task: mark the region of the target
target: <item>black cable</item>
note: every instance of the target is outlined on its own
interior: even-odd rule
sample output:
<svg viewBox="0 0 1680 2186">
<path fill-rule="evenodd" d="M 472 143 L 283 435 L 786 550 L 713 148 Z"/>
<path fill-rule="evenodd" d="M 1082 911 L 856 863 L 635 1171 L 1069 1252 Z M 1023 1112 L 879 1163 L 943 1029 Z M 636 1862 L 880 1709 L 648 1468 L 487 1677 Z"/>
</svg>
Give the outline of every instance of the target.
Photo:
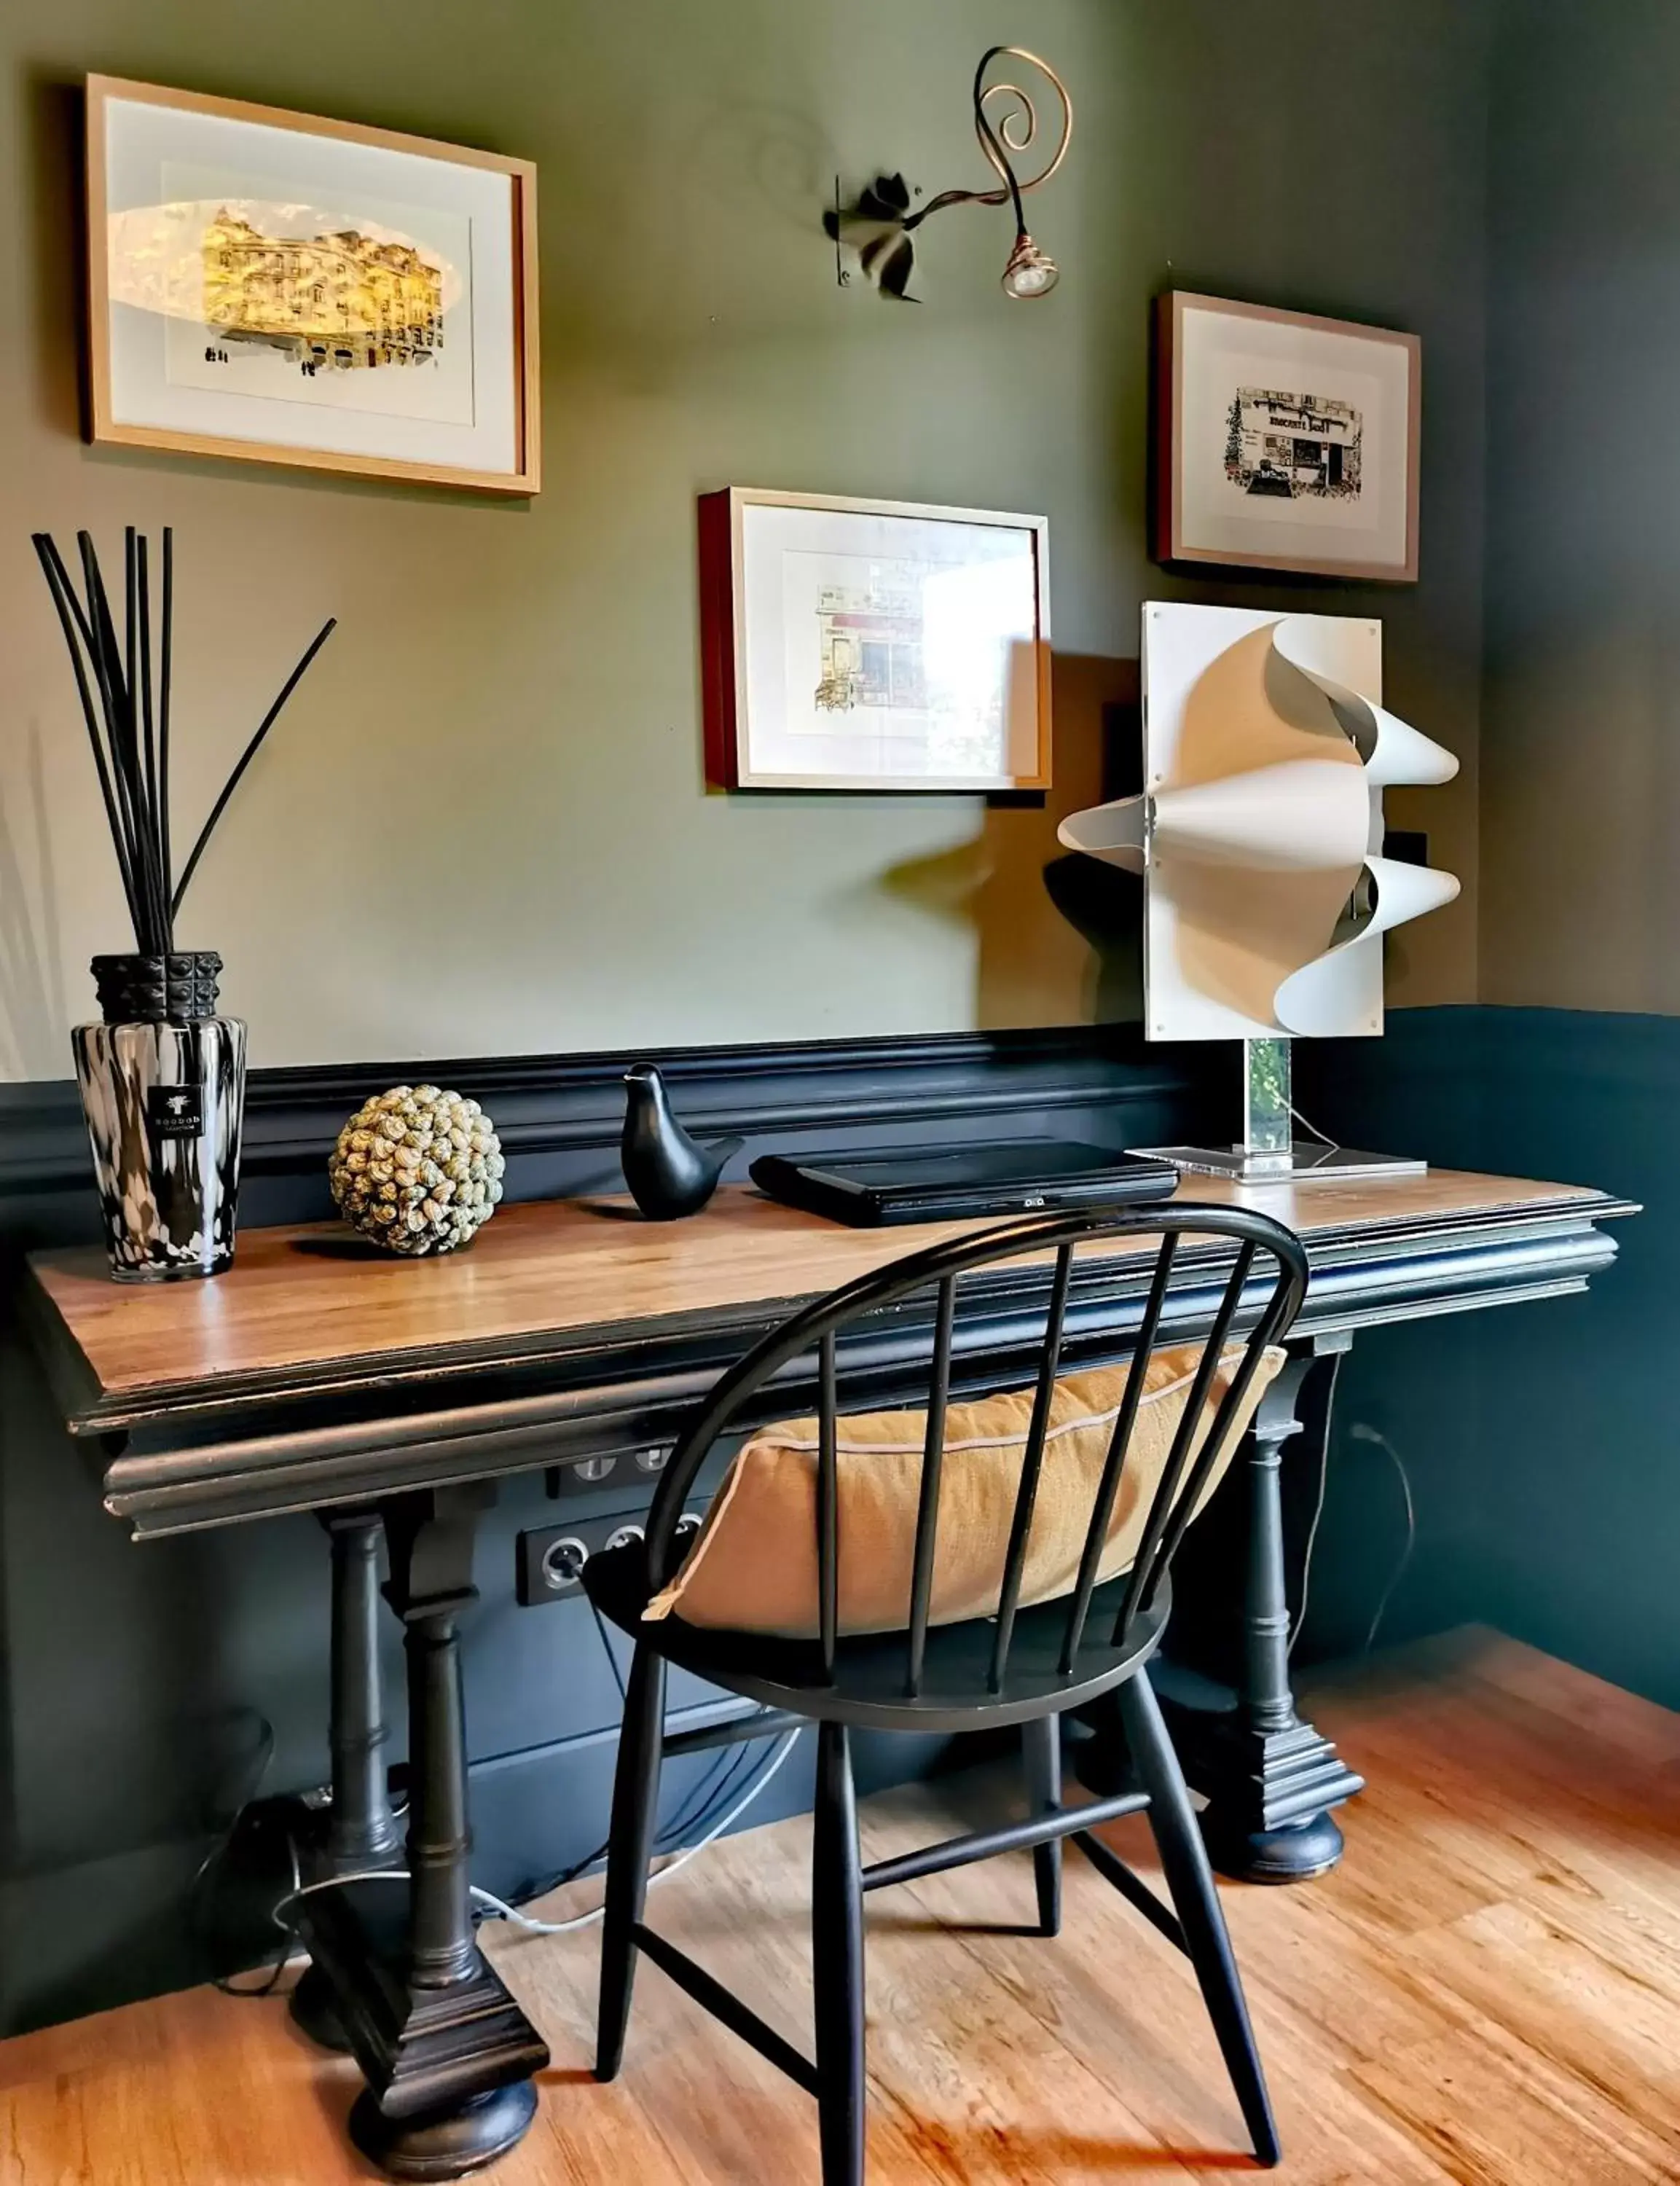
<svg viewBox="0 0 1680 2186">
<path fill-rule="evenodd" d="M 718 1757 L 700 1785 L 692 1787 L 682 1807 L 661 1834 L 671 1841 L 664 1848 L 672 1852 L 684 1848 L 684 1840 L 702 1836 L 746 1788 L 756 1768 L 770 1757 L 754 1757 L 750 1742 L 743 1741 L 720 1749 Z"/>
<path fill-rule="evenodd" d="M 657 1834 L 655 1856 L 668 1856 L 686 1849 L 689 1841 L 701 1839 L 737 1798 L 757 1789 L 751 1778 L 767 1774 L 775 1760 L 776 1750 L 755 1758 L 751 1748 L 759 1741 L 749 1734 L 739 1742 L 720 1749 L 697 1783 L 690 1786 L 672 1817 Z M 210 1945 L 199 1915 L 204 1884 L 232 1847 L 248 1807 L 255 1801 L 273 1754 L 273 1728 L 263 1718 L 263 1747 L 254 1780 L 228 1826 L 204 1857 L 188 1886 L 188 1926 L 207 1960 Z M 529 1879 L 510 1892 L 508 1902 L 519 1907 L 546 1896 L 584 1875 L 607 1855 L 610 1846 L 605 1840 L 577 1863 L 547 1877 Z M 274 1993 L 290 1957 L 290 1933 L 265 1981 L 249 1987 L 235 1987 L 225 1977 L 211 1972 L 210 1981 L 224 1995 L 256 1999 Z M 590 1601 L 595 1624 L 621 1698 L 626 1697 L 625 1684 L 599 1610 Z M 301 1886 L 298 1847 L 289 1829 L 286 1839 L 294 1869 L 293 1892 Z"/>
<path fill-rule="evenodd" d="M 622 1702 L 627 1703 L 627 1688 L 602 1613 L 591 1596 L 589 1604 L 601 1644 Z M 681 1848 L 681 1837 L 696 1825 L 692 1812 L 697 1789 L 692 1786 L 678 1813 L 659 1834 L 663 1838 L 676 1837 L 675 1844 L 666 1844 L 662 1849 L 675 1851 Z M 704 1802 L 716 1795 L 720 1796 L 720 1766 L 725 1767 L 733 1758 L 726 1752 L 718 1757 L 703 1775 L 697 1791 L 703 1802 L 701 1811 L 705 1812 Z M 714 1811 L 724 1811 L 720 1805 Z"/>
<path fill-rule="evenodd" d="M 261 1999 L 274 1994 L 290 1960 L 296 1939 L 291 1926 L 276 1917 L 282 1936 L 278 1953 L 266 1978 L 251 1986 L 238 1986 L 228 1977 L 211 1971 L 210 1982 L 223 1995 L 239 1999 Z M 301 1864 L 295 1836 L 288 1828 L 285 1836 L 292 1871 L 292 1891 L 294 1894 L 302 1887 Z M 224 1858 L 232 1841 L 231 1837 L 219 1848 Z M 205 1941 L 201 1933 L 198 1938 L 202 1946 Z"/>
<path fill-rule="evenodd" d="M 674 1852 L 683 1849 L 687 1837 L 703 1836 L 714 1820 L 727 1811 L 728 1802 L 746 1785 L 748 1772 L 741 1764 L 752 1763 L 748 1743 L 723 1750 L 695 1785 L 692 1785 L 675 1813 L 658 1833 L 658 1847 L 659 1852 Z M 601 1611 L 591 1597 L 589 1605 L 598 1635 L 622 1701 L 627 1701 L 627 1688 Z M 606 1846 L 585 1864 L 591 1865 L 607 1851 Z M 766 1768 L 770 1757 L 763 1757 Z"/>
<path fill-rule="evenodd" d="M 603 1651 L 607 1657 L 612 1675 L 619 1690 L 621 1701 L 627 1701 L 627 1689 L 600 1609 L 591 1597 L 587 1599 Z"/>
<path fill-rule="evenodd" d="M 545 1878 L 529 1878 L 509 1893 L 509 1902 L 520 1906 L 548 1895 L 585 1874 L 607 1855 L 610 1846 L 605 1840 L 581 1860 Z M 588 1600 L 595 1627 L 622 1701 L 627 1699 L 627 1688 L 602 1614 L 592 1599 Z M 709 1799 L 710 1791 L 719 1780 L 716 1763 L 703 1780 Z M 693 1797 L 692 1791 L 679 1812 L 681 1826 L 688 1827 L 686 1810 Z M 680 1847 L 667 1846 L 664 1849 L 670 1850 Z M 670 1826 L 660 1835 L 668 1836 Z"/>
<path fill-rule="evenodd" d="M 273 1757 L 276 1741 L 273 1726 L 267 1718 L 258 1715 L 259 1740 L 250 1779 L 228 1822 L 219 1832 L 190 1879 L 187 1889 L 186 1915 L 188 1936 L 206 1965 L 211 1984 L 224 1994 L 238 1998 L 262 1998 L 274 1993 L 289 1958 L 289 1940 L 285 1942 L 266 1980 L 252 1987 L 235 1986 L 232 1980 L 215 1970 L 209 1924 L 204 1916 L 205 1886 L 232 1850 L 249 1809 L 257 1800 Z M 291 1830 L 286 1829 L 285 1836 L 295 1889 L 301 1880 L 298 1846 Z"/>
</svg>

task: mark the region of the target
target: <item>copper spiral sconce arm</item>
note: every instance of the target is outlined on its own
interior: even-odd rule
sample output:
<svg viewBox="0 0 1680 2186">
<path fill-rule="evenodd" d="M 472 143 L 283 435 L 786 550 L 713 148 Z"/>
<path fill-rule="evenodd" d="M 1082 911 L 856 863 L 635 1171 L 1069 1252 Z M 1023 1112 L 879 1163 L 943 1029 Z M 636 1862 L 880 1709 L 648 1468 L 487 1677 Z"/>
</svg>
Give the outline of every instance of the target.
<svg viewBox="0 0 1680 2186">
<path fill-rule="evenodd" d="M 1065 160 L 1072 139 L 1074 114 L 1069 92 L 1056 71 L 1042 58 L 1021 47 L 999 45 L 988 49 L 977 68 L 973 90 L 976 133 L 984 156 L 998 175 L 1001 187 L 988 191 L 954 189 L 940 193 L 904 223 L 907 231 L 915 229 L 935 212 L 959 204 L 1013 205 L 1019 228 L 1025 228 L 1021 199 L 1053 177 Z M 1010 157 L 1029 152 L 1039 134 L 1039 111 L 1030 94 L 1020 85 L 1001 81 L 986 84 L 986 72 L 994 61 L 1005 57 L 1024 60 L 1040 71 L 1056 92 L 1061 108 L 1061 139 L 1052 156 L 1039 173 L 1023 182 L 1016 174 Z M 1016 103 L 994 126 L 986 110 L 988 100 L 1011 98 Z"/>
<path fill-rule="evenodd" d="M 972 100 L 976 134 L 985 159 L 999 179 L 994 189 L 946 189 L 912 213 L 903 177 L 882 175 L 848 210 L 837 203 L 823 224 L 837 246 L 850 244 L 871 282 L 884 294 L 903 298 L 913 261 L 912 234 L 936 213 L 959 205 L 1011 205 L 1016 221 L 1016 240 L 1001 281 L 1007 294 L 1028 300 L 1047 294 L 1058 280 L 1058 266 L 1034 242 L 1025 224 L 1023 197 L 1052 178 L 1065 161 L 1073 131 L 1073 108 L 1067 86 L 1046 60 L 1022 47 L 996 44 L 983 54 L 973 79 Z M 1022 180 L 1014 162 L 1031 151 L 1039 136 L 1040 115 L 1032 93 L 1015 81 L 986 81 L 993 64 L 1005 58 L 1023 61 L 1039 72 L 1050 86 L 1059 106 L 1059 139 L 1039 171 Z M 843 286 L 850 279 L 842 266 L 838 277 Z"/>
</svg>

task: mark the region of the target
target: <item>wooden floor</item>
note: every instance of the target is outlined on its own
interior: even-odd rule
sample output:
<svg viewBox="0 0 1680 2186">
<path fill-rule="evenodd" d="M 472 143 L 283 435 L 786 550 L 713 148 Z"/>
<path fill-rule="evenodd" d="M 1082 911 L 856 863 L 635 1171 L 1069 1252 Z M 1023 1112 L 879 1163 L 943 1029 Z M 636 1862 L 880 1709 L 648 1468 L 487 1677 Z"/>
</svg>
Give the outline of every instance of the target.
<svg viewBox="0 0 1680 2186">
<path fill-rule="evenodd" d="M 1597 2186 L 1680 2179 L 1680 1719 L 1492 1634 L 1476 1633 L 1397 1659 L 1378 1675 L 1313 1694 L 1313 1713 L 1374 1785 L 1347 1816 L 1348 1857 L 1330 1878 L 1291 1890 L 1227 1887 L 1224 1896 L 1274 2092 L 1291 2185 Z M 872 1897 L 868 1926 L 871 2186 L 1215 2180 L 1252 2167 L 1186 1965 L 1074 1855 L 1069 1855 L 1067 1929 L 1057 1942 L 960 1926 L 1030 1918 L 1031 1865 L 1015 1856 Z M 0 2180 L 7 2186 L 321 2186 L 365 2178 L 341 2134 L 355 2074 L 305 2048 L 276 2003 L 235 2002 L 202 1990 L 0 2045 Z M 624 2079 L 603 2089 L 588 2076 L 596 1931 L 540 1941 L 499 1931 L 493 1953 L 553 2046 L 537 2122 L 524 2147 L 493 2174 L 501 2186 L 798 2186 L 817 2177 L 809 2101 L 645 1967 Z M 802 2045 L 807 2041 L 806 1824 L 790 1821 L 720 1845 L 654 1897 L 655 1918 Z M 866 1856 L 904 1848 L 1001 1787 L 977 1775 L 865 1806 Z M 1129 1858 L 1158 1881 L 1135 1820 L 1109 1833 Z"/>
</svg>

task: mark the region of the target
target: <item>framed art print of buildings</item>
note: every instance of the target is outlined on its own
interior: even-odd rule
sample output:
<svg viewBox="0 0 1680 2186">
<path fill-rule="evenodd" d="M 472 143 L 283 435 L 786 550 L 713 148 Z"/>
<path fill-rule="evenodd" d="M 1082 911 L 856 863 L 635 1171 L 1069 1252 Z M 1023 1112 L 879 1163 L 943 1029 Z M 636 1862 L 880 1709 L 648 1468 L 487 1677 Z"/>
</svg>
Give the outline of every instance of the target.
<svg viewBox="0 0 1680 2186">
<path fill-rule="evenodd" d="M 1421 347 L 1415 335 L 1175 291 L 1158 299 L 1156 464 L 1156 554 L 1162 562 L 1210 563 L 1400 582 L 1417 580 Z"/>
<path fill-rule="evenodd" d="M 540 485 L 535 170 L 529 162 L 349 123 L 96 76 L 87 79 L 89 432 L 94 440 L 524 494 Z"/>
<path fill-rule="evenodd" d="M 1050 780 L 1050 632 L 1045 519 L 1038 516 L 734 488 L 703 496 L 700 506 L 703 652 L 708 780 L 721 788 L 943 793 L 1044 789 Z"/>
</svg>

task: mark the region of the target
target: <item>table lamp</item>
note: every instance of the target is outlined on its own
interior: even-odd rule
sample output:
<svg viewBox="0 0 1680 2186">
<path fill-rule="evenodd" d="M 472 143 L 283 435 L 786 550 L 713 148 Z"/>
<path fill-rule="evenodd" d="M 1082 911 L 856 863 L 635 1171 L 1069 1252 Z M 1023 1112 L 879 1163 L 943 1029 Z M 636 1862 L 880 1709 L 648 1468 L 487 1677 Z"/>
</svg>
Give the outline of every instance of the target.
<svg viewBox="0 0 1680 2186">
<path fill-rule="evenodd" d="M 1445 783 L 1459 771 L 1456 758 L 1381 706 L 1381 624 L 1368 619 L 1149 602 L 1142 612 L 1144 793 L 1069 816 L 1057 831 L 1063 845 L 1140 876 L 1145 884 L 1145 1028 L 1151 1040 L 1240 1040 L 1245 1054 L 1242 1138 L 1228 1147 L 1148 1148 L 1189 1171 L 1254 1180 L 1417 1174 L 1427 1165 L 1294 1137 L 1291 1040 L 1295 1037 L 1377 1036 L 1383 1029 L 1383 934 L 1457 896 L 1455 877 L 1384 855 L 1383 791 L 1388 785 Z"/>
</svg>

